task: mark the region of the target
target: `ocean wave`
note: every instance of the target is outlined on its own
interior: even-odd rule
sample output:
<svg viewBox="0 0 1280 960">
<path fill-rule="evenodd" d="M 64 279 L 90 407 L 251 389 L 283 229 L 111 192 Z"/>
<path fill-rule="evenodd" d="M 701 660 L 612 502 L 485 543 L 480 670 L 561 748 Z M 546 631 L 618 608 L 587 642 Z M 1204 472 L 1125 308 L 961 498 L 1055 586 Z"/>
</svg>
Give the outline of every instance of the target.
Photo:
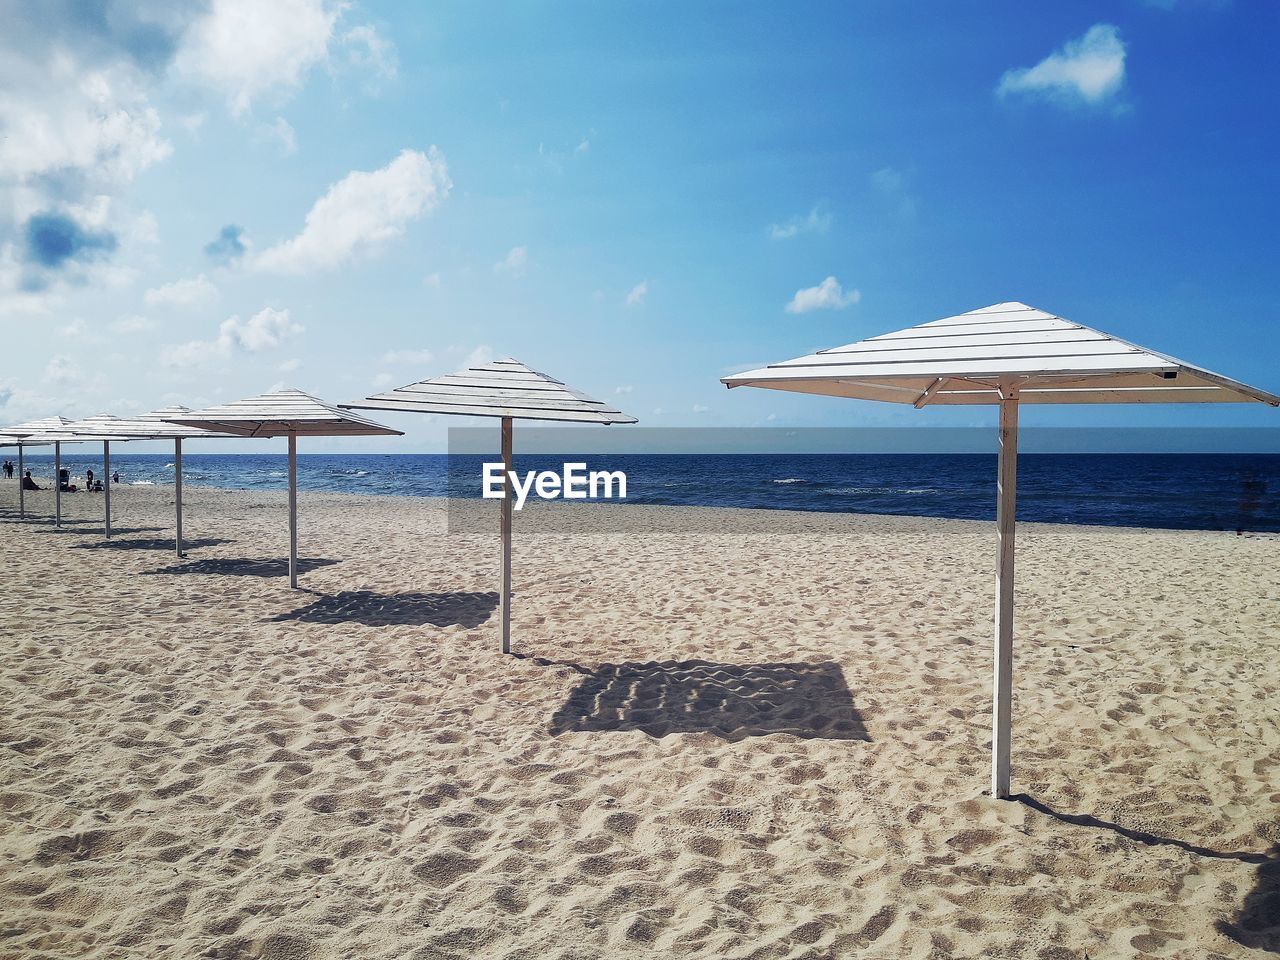
<svg viewBox="0 0 1280 960">
<path fill-rule="evenodd" d="M 799 478 L 787 478 L 783 479 L 777 479 L 770 481 L 776 484 L 793 484 L 808 483 L 807 479 Z"/>
<path fill-rule="evenodd" d="M 155 482 L 150 480 L 136 480 L 132 481 L 128 481 L 127 485 L 134 486 L 138 486 L 155 485 Z"/>
</svg>

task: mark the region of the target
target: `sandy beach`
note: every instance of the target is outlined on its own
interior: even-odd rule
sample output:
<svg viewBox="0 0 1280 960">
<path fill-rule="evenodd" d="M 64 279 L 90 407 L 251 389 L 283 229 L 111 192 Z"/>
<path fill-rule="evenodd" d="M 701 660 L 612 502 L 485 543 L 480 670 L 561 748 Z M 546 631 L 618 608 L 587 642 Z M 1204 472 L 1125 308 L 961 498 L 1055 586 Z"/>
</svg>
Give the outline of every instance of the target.
<svg viewBox="0 0 1280 960">
<path fill-rule="evenodd" d="M 496 529 L 446 537 L 443 500 L 301 494 L 302 592 L 287 590 L 285 493 L 188 488 L 185 561 L 173 557 L 171 488 L 116 487 L 115 538 L 102 539 L 99 496 L 65 496 L 66 529 L 16 520 L 15 483 L 0 493 L 4 570 L 0 607 L 0 958 L 427 958 L 1253 957 L 1280 950 L 1280 537 L 1023 524 L 1019 527 L 1012 803 L 988 799 L 993 538 L 992 523 L 775 512 L 756 533 L 723 533 L 727 510 L 615 506 L 654 516 L 648 534 L 540 532 L 536 511 L 516 517 L 514 658 L 498 655 L 495 617 Z M 27 506 L 48 514 L 52 493 L 31 494 Z"/>
</svg>

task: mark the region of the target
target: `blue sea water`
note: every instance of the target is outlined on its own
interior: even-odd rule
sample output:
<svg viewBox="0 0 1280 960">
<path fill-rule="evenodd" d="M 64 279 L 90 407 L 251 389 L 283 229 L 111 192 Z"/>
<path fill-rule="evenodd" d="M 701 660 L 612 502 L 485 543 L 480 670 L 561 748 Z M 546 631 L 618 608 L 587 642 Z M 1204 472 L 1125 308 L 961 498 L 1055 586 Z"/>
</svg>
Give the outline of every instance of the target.
<svg viewBox="0 0 1280 960">
<path fill-rule="evenodd" d="M 587 459 L 592 469 L 623 469 L 629 482 L 627 502 L 984 519 L 994 518 L 996 461 L 990 454 L 759 455 L 737 454 L 631 454 Z M 1018 514 L 1020 520 L 1180 529 L 1214 529 L 1280 532 L 1280 454 L 1023 454 L 1019 457 Z M 298 478 L 301 489 L 399 496 L 479 496 L 482 457 L 436 454 L 298 455 Z M 283 489 L 288 481 L 284 455 L 189 454 L 183 459 L 186 484 L 242 489 Z M 172 455 L 113 453 L 112 464 L 126 484 L 164 484 L 173 482 Z M 516 470 L 562 469 L 566 455 L 516 456 Z M 99 474 L 102 460 L 84 450 L 65 453 L 63 465 L 82 477 L 87 466 Z M 52 456 L 27 457 L 36 474 L 52 475 Z"/>
</svg>

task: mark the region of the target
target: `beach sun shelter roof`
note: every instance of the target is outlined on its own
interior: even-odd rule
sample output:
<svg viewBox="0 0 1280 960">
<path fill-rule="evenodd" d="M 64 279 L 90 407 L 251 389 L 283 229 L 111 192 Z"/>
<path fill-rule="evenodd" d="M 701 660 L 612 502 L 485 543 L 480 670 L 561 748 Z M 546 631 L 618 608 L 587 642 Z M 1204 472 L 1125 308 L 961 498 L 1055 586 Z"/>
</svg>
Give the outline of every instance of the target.
<svg viewBox="0 0 1280 960">
<path fill-rule="evenodd" d="M 107 478 L 110 478 L 109 443 L 114 440 L 174 440 L 175 495 L 175 548 L 177 556 L 183 556 L 182 525 L 182 439 L 227 438 L 232 435 L 207 429 L 170 423 L 166 418 L 191 413 L 190 409 L 183 406 L 169 406 L 147 413 L 125 418 L 103 415 L 72 423 L 67 426 L 76 433 L 78 439 L 102 440 L 104 444 L 104 466 Z M 109 538 L 111 521 L 110 502 L 110 483 L 104 483 L 104 532 Z"/>
<path fill-rule="evenodd" d="M 1017 422 L 1020 403 L 1258 402 L 1280 407 L 1277 396 L 1176 359 L 1146 349 L 1019 302 L 1005 302 L 721 379 L 728 387 L 749 386 L 835 396 L 913 404 L 916 408 L 936 404 L 998 404 L 1000 409 L 997 510 L 997 591 L 995 615 L 992 746 L 992 796 L 1007 799 L 1010 788 L 1010 759 Z"/>
<path fill-rule="evenodd" d="M 296 389 L 285 389 L 242 400 L 166 417 L 169 422 L 183 426 L 201 428 L 242 437 L 288 437 L 288 453 L 290 551 L 289 562 L 290 587 L 297 588 L 296 473 L 296 445 L 298 436 L 388 436 L 402 433 L 336 407 Z"/>
<path fill-rule="evenodd" d="M 60 417 L 48 417 L 22 423 L 6 428 L 0 428 L 0 447 L 16 446 L 18 450 L 19 519 L 25 520 L 25 490 L 22 485 L 25 474 L 24 455 L 24 448 L 29 445 L 46 445 L 57 441 L 38 439 L 38 435 L 63 429 L 70 421 Z M 60 494 L 55 475 L 56 522 L 60 525 Z M 60 465 L 60 447 L 55 446 L 55 471 Z"/>
<path fill-rule="evenodd" d="M 372 396 L 363 401 L 340 405 L 346 409 L 363 409 L 436 414 L 493 417 L 501 419 L 501 448 L 506 480 L 501 505 L 501 652 L 510 653 L 510 606 L 512 509 L 509 476 L 512 466 L 512 424 L 515 419 L 586 423 L 602 425 L 637 423 L 636 419 L 510 357 L 489 363 L 474 366 L 454 374 L 436 377 Z"/>
</svg>

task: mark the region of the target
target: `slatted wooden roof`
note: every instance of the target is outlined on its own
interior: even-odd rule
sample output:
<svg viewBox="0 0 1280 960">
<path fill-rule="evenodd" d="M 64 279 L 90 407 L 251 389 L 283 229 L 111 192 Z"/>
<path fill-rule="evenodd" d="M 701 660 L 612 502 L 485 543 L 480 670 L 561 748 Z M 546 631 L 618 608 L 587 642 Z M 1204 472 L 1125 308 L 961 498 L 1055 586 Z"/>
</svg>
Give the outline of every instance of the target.
<svg viewBox="0 0 1280 960">
<path fill-rule="evenodd" d="M 1004 302 L 721 379 L 728 387 L 747 386 L 913 404 L 998 404 L 998 380 L 1013 377 L 1022 403 L 1260 402 L 1280 407 L 1280 397 L 1018 302 Z"/>
<path fill-rule="evenodd" d="M 341 406 L 347 409 L 389 410 L 394 411 L 606 424 L 635 423 L 636 419 L 512 358 L 505 358 L 491 363 L 475 366 L 454 374 L 432 378 Z"/>
<path fill-rule="evenodd" d="M 284 389 L 254 397 L 167 417 L 168 422 L 191 427 L 198 427 L 242 437 L 307 436 L 350 436 L 401 435 L 401 431 L 394 430 L 336 407 L 296 389 Z"/>
<path fill-rule="evenodd" d="M 170 422 L 168 418 L 192 413 L 191 409 L 181 406 L 170 406 L 148 413 L 126 418 L 103 415 L 69 423 L 68 428 L 80 439 L 113 441 L 121 440 L 227 438 L 232 435 L 192 426 L 183 426 Z"/>
<path fill-rule="evenodd" d="M 4 446 L 16 446 L 20 441 L 23 445 L 34 444 L 43 444 L 72 439 L 67 434 L 71 421 L 58 415 L 29 421 L 10 427 L 0 429 L 0 437 L 5 438 Z"/>
</svg>

